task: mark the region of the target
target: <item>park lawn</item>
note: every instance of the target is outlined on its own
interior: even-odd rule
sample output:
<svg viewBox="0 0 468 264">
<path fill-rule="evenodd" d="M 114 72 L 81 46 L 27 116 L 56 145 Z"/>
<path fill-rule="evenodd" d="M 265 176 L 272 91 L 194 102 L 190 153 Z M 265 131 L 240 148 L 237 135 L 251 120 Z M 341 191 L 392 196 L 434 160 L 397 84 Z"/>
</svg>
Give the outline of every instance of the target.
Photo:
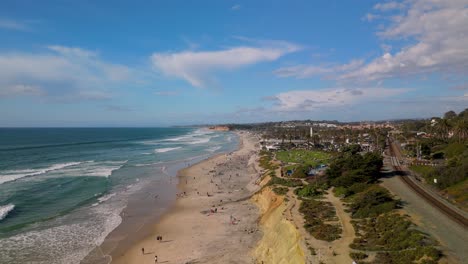
<svg viewBox="0 0 468 264">
<path fill-rule="evenodd" d="M 281 161 L 285 163 L 294 163 L 298 164 L 309 165 L 315 167 L 321 164 L 326 163 L 330 160 L 331 156 L 329 153 L 321 151 L 297 150 L 291 150 L 289 151 L 281 151 L 276 153 L 276 159 Z"/>
</svg>

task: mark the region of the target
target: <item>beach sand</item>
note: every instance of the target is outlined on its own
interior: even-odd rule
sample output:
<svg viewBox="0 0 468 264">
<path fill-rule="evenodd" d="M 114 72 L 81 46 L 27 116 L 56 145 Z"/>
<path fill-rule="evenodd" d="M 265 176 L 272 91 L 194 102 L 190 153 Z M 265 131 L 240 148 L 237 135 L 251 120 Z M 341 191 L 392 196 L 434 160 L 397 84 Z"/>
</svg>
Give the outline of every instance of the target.
<svg viewBox="0 0 468 264">
<path fill-rule="evenodd" d="M 179 194 L 174 206 L 158 222 L 144 230 L 148 235 L 136 242 L 128 249 L 124 251 L 115 251 L 112 255 L 112 263 L 155 263 L 156 254 L 159 263 L 253 263 L 254 259 L 250 253 L 256 246 L 262 235 L 258 228 L 259 211 L 257 206 L 253 204 L 250 198 L 261 187 L 255 184 L 259 176 L 256 167 L 258 145 L 255 137 L 248 133 L 240 133 L 240 145 L 238 150 L 232 153 L 218 155 L 178 172 L 179 182 Z M 162 241 L 157 240 L 157 236 L 162 236 Z"/>
</svg>

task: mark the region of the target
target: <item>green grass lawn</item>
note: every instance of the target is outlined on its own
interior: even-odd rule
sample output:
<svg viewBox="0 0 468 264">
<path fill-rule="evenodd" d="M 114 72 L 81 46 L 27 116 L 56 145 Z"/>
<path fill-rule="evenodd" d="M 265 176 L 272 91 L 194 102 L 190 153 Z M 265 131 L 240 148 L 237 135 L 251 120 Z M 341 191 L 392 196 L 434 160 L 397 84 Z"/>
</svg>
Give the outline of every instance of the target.
<svg viewBox="0 0 468 264">
<path fill-rule="evenodd" d="M 324 163 L 328 163 L 328 162 L 331 157 L 332 156 L 328 153 L 320 151 L 297 150 L 292 150 L 288 151 L 281 151 L 276 153 L 276 159 L 286 163 L 294 163 L 313 166 L 314 167 Z"/>
</svg>

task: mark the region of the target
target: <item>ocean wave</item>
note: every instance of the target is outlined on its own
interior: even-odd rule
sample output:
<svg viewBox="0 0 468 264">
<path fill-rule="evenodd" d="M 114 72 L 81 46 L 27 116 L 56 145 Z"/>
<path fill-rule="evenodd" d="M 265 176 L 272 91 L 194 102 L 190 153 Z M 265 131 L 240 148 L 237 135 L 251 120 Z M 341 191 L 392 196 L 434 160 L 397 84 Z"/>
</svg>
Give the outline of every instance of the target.
<svg viewBox="0 0 468 264">
<path fill-rule="evenodd" d="M 179 136 L 177 137 L 164 139 L 158 142 L 177 142 L 193 144 L 205 143 L 207 142 L 205 138 L 204 139 L 205 136 L 214 134 L 214 132 L 204 129 L 197 129 L 191 133 L 183 136 Z M 214 136 L 210 136 L 210 138 L 212 137 L 216 137 L 216 135 Z M 197 142 L 201 140 L 204 140 L 200 142 Z"/>
<path fill-rule="evenodd" d="M 69 216 L 55 220 L 57 225 L 52 227 L 40 230 L 34 230 L 19 234 L 9 237 L 0 239 L 0 246 L 2 253 L 0 256 L 0 263 L 31 263 L 31 254 L 24 254 L 23 251 L 29 252 L 33 252 L 34 259 L 34 263 L 60 264 L 63 263 L 80 263 L 95 247 L 103 242 L 106 236 L 120 224 L 122 220 L 119 214 L 123 210 L 124 206 L 103 204 L 92 208 L 89 212 L 80 211 L 79 214 L 85 214 L 86 218 L 83 222 L 78 223 L 68 224 L 70 220 Z"/>
<path fill-rule="evenodd" d="M 73 176 L 88 176 L 109 177 L 112 173 L 112 172 L 121 168 L 128 161 L 126 160 L 124 161 L 107 161 L 95 162 L 82 164 L 86 166 L 76 166 L 72 168 L 59 171 L 55 172 L 60 175 Z"/>
<path fill-rule="evenodd" d="M 13 204 L 7 204 L 9 205 L 0 206 L 0 221 L 1 221 L 7 216 L 9 212 L 13 210 L 15 207 L 15 205 Z"/>
<path fill-rule="evenodd" d="M 155 149 L 154 151 L 157 153 L 163 153 L 179 149 L 182 147 L 174 147 L 172 148 L 163 148 Z"/>
<path fill-rule="evenodd" d="M 64 147 L 82 145 L 101 144 L 110 143 L 123 142 L 127 142 L 136 140 L 138 139 L 134 138 L 132 139 L 113 140 L 93 141 L 81 142 L 77 142 L 58 144 L 52 144 L 40 145 L 26 146 L 7 148 L 0 148 L 0 152 L 5 151 L 14 151 L 21 150 L 38 149 L 47 148 Z"/>
<path fill-rule="evenodd" d="M 207 137 L 209 138 L 204 138 L 193 140 L 195 141 L 188 142 L 188 144 L 199 144 L 208 143 L 211 139 L 213 137 Z"/>
<path fill-rule="evenodd" d="M 67 163 L 60 163 L 52 165 L 46 168 L 34 169 L 12 170 L 5 171 L 1 174 L 0 175 L 0 184 L 2 184 L 6 182 L 14 181 L 21 178 L 26 177 L 38 175 L 54 171 L 81 164 L 82 162 L 69 162 Z"/>
<path fill-rule="evenodd" d="M 101 203 L 106 201 L 110 199 L 111 198 L 117 194 L 115 193 L 109 193 L 111 194 L 107 194 L 98 198 L 97 200 Z"/>
<path fill-rule="evenodd" d="M 215 152 L 221 149 L 221 146 L 213 146 L 215 147 L 211 147 L 206 150 L 210 152 Z"/>
</svg>

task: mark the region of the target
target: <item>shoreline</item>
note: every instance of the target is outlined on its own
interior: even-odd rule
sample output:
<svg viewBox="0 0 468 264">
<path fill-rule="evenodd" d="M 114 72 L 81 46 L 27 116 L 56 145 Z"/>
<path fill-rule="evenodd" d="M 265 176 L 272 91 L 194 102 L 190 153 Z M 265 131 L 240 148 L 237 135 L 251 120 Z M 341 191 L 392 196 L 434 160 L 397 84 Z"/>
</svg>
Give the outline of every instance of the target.
<svg viewBox="0 0 468 264">
<path fill-rule="evenodd" d="M 258 174 L 254 167 L 256 159 L 255 142 L 250 133 L 238 132 L 239 144 L 236 150 L 228 153 L 220 153 L 185 168 L 180 169 L 177 174 L 178 181 L 177 188 L 179 192 L 175 203 L 155 222 L 145 229 L 146 236 L 132 245 L 128 250 L 112 252 L 112 263 L 153 263 L 157 254 L 159 262 L 170 263 L 184 263 L 192 261 L 201 261 L 205 263 L 219 263 L 220 258 L 227 260 L 237 259 L 241 262 L 252 262 L 252 257 L 244 252 L 249 252 L 255 247 L 261 236 L 257 228 L 257 220 L 259 216 L 259 211 L 256 205 L 244 199 L 251 197 L 259 187 L 254 183 Z M 162 241 L 157 241 L 156 236 L 162 236 Z M 142 254 L 142 248 L 145 248 L 145 254 Z M 233 224 L 233 217 L 238 221 Z"/>
</svg>

